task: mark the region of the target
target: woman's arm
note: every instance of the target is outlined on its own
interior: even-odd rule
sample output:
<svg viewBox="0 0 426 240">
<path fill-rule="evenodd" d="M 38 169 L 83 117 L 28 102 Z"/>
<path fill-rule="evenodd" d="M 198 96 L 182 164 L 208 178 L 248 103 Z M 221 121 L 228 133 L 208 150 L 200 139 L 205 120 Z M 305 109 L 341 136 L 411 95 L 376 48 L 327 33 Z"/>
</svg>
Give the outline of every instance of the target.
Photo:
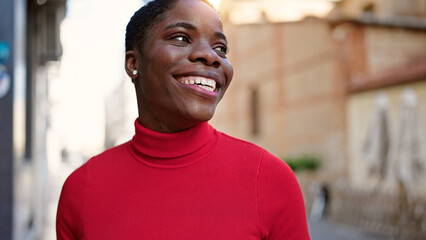
<svg viewBox="0 0 426 240">
<path fill-rule="evenodd" d="M 307 221 L 303 197 L 297 179 L 287 164 L 280 159 L 265 151 L 260 164 L 258 180 L 258 201 L 259 219 L 261 227 L 262 237 L 269 240 L 309 240 L 310 238 L 307 225 Z"/>
<path fill-rule="evenodd" d="M 69 176 L 65 182 L 62 190 L 58 206 L 57 216 L 56 223 L 56 232 L 58 240 L 74 240 L 81 239 L 83 235 L 83 220 L 82 216 L 84 205 L 85 192 L 86 182 L 86 165 L 83 165 Z"/>
</svg>

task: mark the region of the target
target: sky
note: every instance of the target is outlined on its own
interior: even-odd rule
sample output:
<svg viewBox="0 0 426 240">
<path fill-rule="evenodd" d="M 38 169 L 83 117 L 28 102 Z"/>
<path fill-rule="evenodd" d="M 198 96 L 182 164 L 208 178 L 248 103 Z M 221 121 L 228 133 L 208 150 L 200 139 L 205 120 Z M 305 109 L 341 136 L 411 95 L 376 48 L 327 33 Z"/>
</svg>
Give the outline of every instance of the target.
<svg viewBox="0 0 426 240">
<path fill-rule="evenodd" d="M 333 7 L 335 2 L 340 0 L 262 0 L 257 0 L 255 1 L 234 1 L 231 5 L 233 9 L 231 14 L 228 16 L 230 21 L 235 24 L 240 24 L 257 22 L 261 21 L 264 13 L 270 22 L 274 22 L 293 21 L 297 21 L 307 16 L 325 17 Z"/>
<path fill-rule="evenodd" d="M 116 1 L 94 0 L 67 0 L 67 14 L 61 26 L 61 40 L 64 50 L 60 64 L 59 77 L 50 83 L 50 99 L 52 103 L 52 128 L 62 145 L 66 146 L 70 151 L 80 151 L 89 153 L 102 150 L 104 139 L 104 109 L 105 105 L 104 100 L 122 81 L 127 80 L 124 70 L 124 44 L 125 28 L 129 19 L 142 4 L 142 0 L 124 0 Z"/>
</svg>

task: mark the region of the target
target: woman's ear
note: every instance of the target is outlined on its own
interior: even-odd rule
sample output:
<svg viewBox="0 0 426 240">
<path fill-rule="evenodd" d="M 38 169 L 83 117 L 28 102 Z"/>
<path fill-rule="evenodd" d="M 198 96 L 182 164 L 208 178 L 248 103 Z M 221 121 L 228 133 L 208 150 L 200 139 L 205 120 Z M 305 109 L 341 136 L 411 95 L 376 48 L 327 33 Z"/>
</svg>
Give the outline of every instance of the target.
<svg viewBox="0 0 426 240">
<path fill-rule="evenodd" d="M 125 69 L 128 76 L 133 80 L 137 79 L 139 72 L 137 68 L 137 59 L 135 51 L 127 51 L 125 57 Z"/>
</svg>

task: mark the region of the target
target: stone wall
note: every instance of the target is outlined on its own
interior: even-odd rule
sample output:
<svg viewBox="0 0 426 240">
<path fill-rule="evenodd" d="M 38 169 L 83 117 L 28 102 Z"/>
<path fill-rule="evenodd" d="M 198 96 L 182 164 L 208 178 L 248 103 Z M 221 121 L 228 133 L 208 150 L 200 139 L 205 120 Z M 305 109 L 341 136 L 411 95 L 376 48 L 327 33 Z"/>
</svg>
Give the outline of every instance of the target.
<svg viewBox="0 0 426 240">
<path fill-rule="evenodd" d="M 403 190 L 393 193 L 379 189 L 369 190 L 357 190 L 350 187 L 341 185 L 334 188 L 332 194 L 332 199 L 330 204 L 331 210 L 331 219 L 335 222 L 342 224 L 347 224 L 361 228 L 369 232 L 378 234 L 401 240 L 426 239 L 426 198 L 422 197 L 414 197 L 407 195 Z"/>
</svg>

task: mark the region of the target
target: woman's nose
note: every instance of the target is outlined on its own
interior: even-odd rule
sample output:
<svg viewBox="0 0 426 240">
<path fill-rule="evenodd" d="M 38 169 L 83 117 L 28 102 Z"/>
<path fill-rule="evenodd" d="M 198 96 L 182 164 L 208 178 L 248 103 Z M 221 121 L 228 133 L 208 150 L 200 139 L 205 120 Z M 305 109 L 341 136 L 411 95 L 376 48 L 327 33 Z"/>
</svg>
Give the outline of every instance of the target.
<svg viewBox="0 0 426 240">
<path fill-rule="evenodd" d="M 200 62 L 208 66 L 219 67 L 220 65 L 220 60 L 218 55 L 211 47 L 208 43 L 204 43 L 200 42 L 201 43 L 193 44 L 193 48 L 191 53 L 188 59 L 192 62 Z"/>
</svg>

